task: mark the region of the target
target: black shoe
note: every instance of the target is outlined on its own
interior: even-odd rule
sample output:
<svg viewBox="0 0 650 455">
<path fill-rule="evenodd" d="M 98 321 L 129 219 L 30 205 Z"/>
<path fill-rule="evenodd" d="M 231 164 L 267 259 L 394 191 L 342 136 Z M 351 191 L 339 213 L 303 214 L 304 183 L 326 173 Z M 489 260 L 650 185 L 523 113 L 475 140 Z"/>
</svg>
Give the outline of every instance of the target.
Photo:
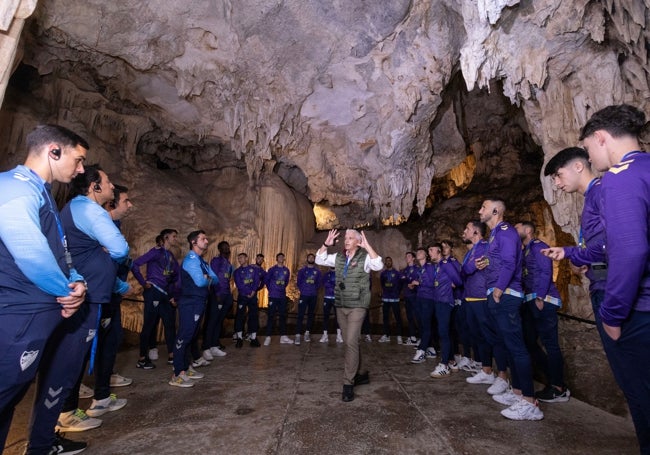
<svg viewBox="0 0 650 455">
<path fill-rule="evenodd" d="M 535 398 L 540 401 L 549 403 L 560 402 L 568 402 L 570 398 L 570 390 L 566 387 L 561 391 L 550 385 L 544 388 L 543 390 L 535 392 Z"/>
<path fill-rule="evenodd" d="M 347 402 L 353 401 L 354 400 L 354 396 L 353 385 L 346 385 L 343 385 L 342 400 L 342 401 Z"/>
<path fill-rule="evenodd" d="M 369 374 L 370 373 L 366 372 L 362 374 L 357 373 L 354 378 L 354 386 L 370 384 L 369 378 Z"/>
<path fill-rule="evenodd" d="M 74 441 L 64 438 L 62 434 L 58 430 L 55 437 L 55 441 L 48 455 L 73 455 L 79 453 L 83 451 L 87 448 L 87 443 Z"/>
<path fill-rule="evenodd" d="M 150 370 L 155 368 L 155 366 L 151 361 L 149 358 L 145 358 L 145 359 L 137 361 L 136 367 L 139 368 L 146 370 Z"/>
<path fill-rule="evenodd" d="M 258 339 L 256 338 L 250 340 L 250 346 L 253 347 L 260 347 L 260 343 Z"/>
<path fill-rule="evenodd" d="M 237 348 L 241 348 L 243 345 L 243 339 L 241 338 L 237 338 L 236 344 L 235 347 Z"/>
<path fill-rule="evenodd" d="M 168 365 L 173 365 L 173 357 L 168 357 L 167 362 Z"/>
</svg>

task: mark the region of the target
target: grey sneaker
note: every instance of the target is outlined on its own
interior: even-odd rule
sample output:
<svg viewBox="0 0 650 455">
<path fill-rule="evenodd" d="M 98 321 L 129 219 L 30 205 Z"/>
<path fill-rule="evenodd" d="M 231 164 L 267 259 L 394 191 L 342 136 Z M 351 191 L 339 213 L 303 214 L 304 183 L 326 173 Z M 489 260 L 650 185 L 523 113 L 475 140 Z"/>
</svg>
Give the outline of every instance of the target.
<svg viewBox="0 0 650 455">
<path fill-rule="evenodd" d="M 118 399 L 115 394 L 111 394 L 108 398 L 100 400 L 93 400 L 90 408 L 86 412 L 86 414 L 92 417 L 98 417 L 107 413 L 119 410 L 123 408 L 127 403 L 127 399 Z"/>
<path fill-rule="evenodd" d="M 68 432 L 81 432 L 96 428 L 102 425 L 102 420 L 89 417 L 82 409 L 77 409 L 74 411 L 65 412 L 60 414 L 55 428 L 57 431 Z"/>
</svg>

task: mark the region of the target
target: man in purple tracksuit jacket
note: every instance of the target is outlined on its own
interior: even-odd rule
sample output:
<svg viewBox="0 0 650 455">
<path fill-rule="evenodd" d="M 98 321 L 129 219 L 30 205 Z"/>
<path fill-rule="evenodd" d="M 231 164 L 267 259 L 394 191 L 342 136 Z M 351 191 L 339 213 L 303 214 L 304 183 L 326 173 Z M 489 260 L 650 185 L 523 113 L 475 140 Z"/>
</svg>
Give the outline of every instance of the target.
<svg viewBox="0 0 650 455">
<path fill-rule="evenodd" d="M 213 258 L 210 263 L 210 267 L 220 280 L 214 287 L 209 297 L 208 307 L 210 308 L 210 314 L 206 321 L 203 337 L 203 355 L 204 359 L 209 361 L 217 357 L 222 357 L 226 355 L 225 351 L 221 349 L 221 345 L 220 340 L 224 322 L 226 317 L 232 308 L 233 302 L 233 298 L 231 288 L 231 280 L 233 275 L 234 269 L 230 261 L 230 256 L 231 252 L 229 243 L 225 241 L 221 241 L 218 245 L 219 255 Z"/>
<path fill-rule="evenodd" d="M 330 313 L 334 310 L 334 320 L 337 332 L 336 341 L 338 343 L 344 343 L 341 330 L 338 323 L 335 306 L 335 297 L 336 277 L 335 268 L 331 268 L 328 272 L 322 275 L 321 286 L 324 290 L 323 297 L 323 334 L 320 340 L 321 343 L 326 343 L 329 341 L 328 334 L 328 329 Z"/>
<path fill-rule="evenodd" d="M 315 265 L 315 255 L 311 253 L 307 255 L 307 264 L 298 271 L 297 278 L 297 285 L 300 295 L 296 328 L 296 336 L 299 337 L 302 329 L 305 312 L 307 312 L 307 324 L 304 336 L 306 343 L 310 341 L 310 334 L 312 330 L 314 321 L 317 297 L 321 284 L 321 271 Z"/>
<path fill-rule="evenodd" d="M 428 252 L 433 266 L 427 272 L 433 271 L 433 290 L 432 295 L 433 297 L 435 317 L 437 321 L 441 347 L 441 361 L 430 375 L 434 378 L 441 378 L 451 375 L 451 370 L 450 365 L 455 362 L 452 356 L 451 333 L 450 334 L 452 312 L 455 306 L 454 299 L 453 288 L 462 284 L 459 268 L 449 259 L 444 259 L 442 253 L 442 244 L 436 243 L 428 248 Z"/>
<path fill-rule="evenodd" d="M 419 267 L 417 264 L 416 257 L 414 252 L 408 251 L 405 255 L 406 267 L 400 271 L 400 277 L 402 281 L 402 287 L 408 326 L 408 338 L 405 344 L 414 346 L 417 345 L 417 333 L 419 326 L 416 303 L 417 295 L 417 289 L 408 285 L 419 276 Z"/>
<path fill-rule="evenodd" d="M 471 384 L 484 384 L 493 385 L 495 378 L 492 367 L 492 355 L 494 354 L 499 371 L 503 380 L 506 380 L 507 360 L 506 354 L 503 349 L 493 352 L 493 347 L 489 341 L 495 338 L 496 328 L 495 322 L 488 311 L 486 275 L 484 270 L 479 270 L 476 265 L 476 260 L 486 256 L 489 244 L 484 238 L 488 227 L 478 219 L 468 222 L 463 232 L 463 242 L 471 244 L 471 248 L 464 257 L 461 267 L 461 276 L 464 282 L 464 298 L 467 308 L 469 324 L 477 345 L 476 360 L 480 365 L 480 370 L 473 376 L 466 378 L 467 382 Z"/>
<path fill-rule="evenodd" d="M 393 268 L 393 262 L 391 257 L 386 257 L 384 261 L 385 268 L 380 275 L 381 293 L 383 320 L 383 335 L 379 340 L 380 343 L 390 341 L 390 313 L 392 310 L 396 324 L 397 344 L 402 344 L 402 338 L 401 333 L 402 329 L 401 310 L 399 305 L 402 280 L 399 272 Z"/>
<path fill-rule="evenodd" d="M 248 256 L 245 252 L 238 255 L 239 266 L 233 273 L 234 281 L 238 291 L 236 318 L 235 322 L 236 344 L 236 348 L 241 348 L 243 345 L 243 332 L 244 320 L 248 313 L 248 327 L 251 337 L 250 345 L 253 347 L 259 347 L 259 341 L 256 336 L 259 324 L 258 313 L 258 306 L 257 293 L 262 284 L 261 280 L 262 268 L 256 265 L 252 265 L 248 263 Z"/>
<path fill-rule="evenodd" d="M 613 343 L 603 330 L 600 314 L 600 306 L 604 298 L 607 273 L 607 267 L 605 251 L 605 229 L 601 219 L 602 205 L 601 191 L 602 187 L 600 179 L 592 172 L 588 154 L 584 149 L 577 147 L 570 147 L 560 151 L 545 165 L 544 174 L 552 177 L 555 185 L 561 190 L 568 193 L 578 192 L 584 196 L 584 205 L 581 217 L 578 241 L 578 246 L 564 247 L 554 247 L 545 249 L 541 252 L 554 260 L 569 259 L 572 265 L 583 271 L 590 282 L 589 287 L 592 306 L 597 327 L 606 353 L 609 357 L 609 345 Z"/>
<path fill-rule="evenodd" d="M 287 307 L 286 288 L 288 285 L 290 277 L 290 270 L 284 265 L 285 259 L 285 255 L 279 252 L 276 256 L 276 264 L 267 270 L 264 280 L 268 293 L 268 305 L 267 337 L 264 344 L 269 346 L 275 314 L 278 314 L 281 339 L 281 343 L 286 343 L 286 329 Z M 296 335 L 296 344 L 300 345 L 300 334 Z"/>
<path fill-rule="evenodd" d="M 150 340 L 156 329 L 158 318 L 162 320 L 165 334 L 165 338 L 168 354 L 168 363 L 173 360 L 174 341 L 176 337 L 176 314 L 174 302 L 178 288 L 178 281 L 180 277 L 180 268 L 170 248 L 176 245 L 178 232 L 173 229 L 166 229 L 161 232 L 164 242 L 162 247 L 156 246 L 143 255 L 133 261 L 132 272 L 136 279 L 144 289 L 143 327 L 140 336 L 140 355 L 136 367 L 147 370 L 155 368 L 149 357 Z M 147 276 L 145 280 L 140 270 L 143 265 L 147 265 Z"/>
<path fill-rule="evenodd" d="M 524 245 L 522 278 L 525 295 L 525 302 L 522 308 L 522 315 L 525 341 L 533 361 L 541 368 L 545 375 L 547 383 L 544 389 L 535 393 L 536 398 L 541 401 L 550 402 L 567 402 L 570 397 L 570 392 L 564 382 L 564 363 L 559 343 L 557 310 L 562 306 L 558 290 L 553 282 L 553 271 L 552 260 L 544 255 L 541 251 L 548 248 L 547 244 L 534 237 L 535 227 L 533 223 L 528 221 L 523 221 L 514 225 Z M 543 351 L 538 343 L 538 337 L 544 347 Z"/>
<path fill-rule="evenodd" d="M 645 114 L 630 105 L 616 105 L 607 107 L 593 114 L 582 129 L 580 137 L 594 167 L 599 171 L 607 171 L 602 178 L 602 219 L 606 234 L 608 272 L 604 299 L 599 310 L 603 328 L 609 338 L 614 341 L 609 347 L 611 354 L 608 359 L 617 380 L 626 397 L 638 439 L 641 453 L 650 453 L 650 349 L 650 155 L 641 151 L 638 138 L 646 123 Z"/>
<path fill-rule="evenodd" d="M 534 395 L 534 389 L 530 356 L 524 344 L 520 312 L 524 296 L 521 283 L 522 265 L 522 250 L 520 238 L 515 229 L 503 219 L 506 207 L 504 201 L 497 199 L 486 199 L 479 210 L 480 220 L 491 228 L 487 256 L 476 261 L 477 268 L 485 270 L 488 299 L 488 309 L 496 322 L 497 336 L 490 341 L 495 348 L 500 345 L 506 350 L 511 371 L 513 392 L 518 398 L 511 406 L 500 412 L 504 417 L 514 420 L 543 420 L 543 414 L 537 405 Z M 499 376 L 487 391 L 495 396 L 509 392 L 507 383 Z"/>
</svg>

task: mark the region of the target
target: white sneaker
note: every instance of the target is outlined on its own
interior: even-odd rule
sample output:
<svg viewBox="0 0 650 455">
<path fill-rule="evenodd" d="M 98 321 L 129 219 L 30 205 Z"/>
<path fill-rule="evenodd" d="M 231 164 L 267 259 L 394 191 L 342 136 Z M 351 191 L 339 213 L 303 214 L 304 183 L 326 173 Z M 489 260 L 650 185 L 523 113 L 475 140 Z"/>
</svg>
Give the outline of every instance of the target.
<svg viewBox="0 0 650 455">
<path fill-rule="evenodd" d="M 390 341 L 390 337 L 384 334 L 378 341 L 380 343 L 389 343 Z"/>
<path fill-rule="evenodd" d="M 428 347 L 426 351 L 426 357 L 429 358 L 436 358 L 437 356 L 436 350 L 432 347 Z"/>
<path fill-rule="evenodd" d="M 202 356 L 206 361 L 210 361 L 214 360 L 214 358 L 212 354 L 210 349 L 206 349 L 205 351 L 204 349 Z"/>
<path fill-rule="evenodd" d="M 304 341 L 306 342 L 310 342 L 311 340 L 310 336 L 310 332 L 309 331 L 305 331 L 304 336 Z"/>
<path fill-rule="evenodd" d="M 287 336 L 286 335 L 282 335 L 280 339 L 280 344 L 293 344 L 293 341 Z"/>
<path fill-rule="evenodd" d="M 191 366 L 190 366 L 186 372 L 185 374 L 188 378 L 193 379 L 200 379 L 204 378 L 204 374 L 197 371 Z M 182 377 L 183 373 L 181 373 Z"/>
<path fill-rule="evenodd" d="M 211 355 L 212 353 L 213 358 L 219 357 L 223 357 L 227 355 L 228 354 L 224 351 L 223 351 L 218 347 L 211 347 L 210 349 Z"/>
<path fill-rule="evenodd" d="M 372 342 L 372 338 L 370 334 L 366 334 L 365 337 L 365 341 L 368 342 Z"/>
<path fill-rule="evenodd" d="M 423 350 L 418 349 L 415 354 L 411 361 L 411 363 L 421 363 L 425 361 L 426 360 L 425 353 Z"/>
<path fill-rule="evenodd" d="M 110 380 L 110 387 L 122 387 L 131 385 L 133 381 L 131 378 L 127 378 L 120 375 L 116 373 L 115 373 L 111 375 Z"/>
<path fill-rule="evenodd" d="M 94 390 L 91 388 L 82 383 L 79 390 L 79 398 L 82 399 L 86 398 L 90 398 L 94 396 Z"/>
<path fill-rule="evenodd" d="M 501 414 L 505 417 L 512 420 L 525 420 L 538 421 L 543 419 L 544 415 L 537 405 L 529 402 L 522 398 L 513 404 L 508 408 L 501 411 Z"/>
<path fill-rule="evenodd" d="M 418 343 L 416 338 L 414 337 L 408 337 L 406 343 L 404 343 L 408 346 L 416 346 Z"/>
<path fill-rule="evenodd" d="M 123 408 L 127 403 L 127 399 L 121 399 L 117 398 L 115 394 L 110 394 L 110 396 L 104 399 L 100 400 L 93 400 L 90 408 L 86 410 L 86 414 L 91 417 L 98 417 L 107 413 L 119 410 Z"/>
<path fill-rule="evenodd" d="M 328 343 L 329 340 L 327 332 L 324 332 L 319 341 L 321 343 Z"/>
<path fill-rule="evenodd" d="M 397 344 L 399 345 L 403 344 L 403 341 L 401 336 L 397 336 Z"/>
<path fill-rule="evenodd" d="M 296 345 L 300 345 L 301 343 L 301 337 L 298 333 L 296 336 L 295 334 L 295 339 L 294 344 Z"/>
<path fill-rule="evenodd" d="M 475 362 L 474 360 L 470 360 L 470 363 L 467 365 L 459 367 L 464 371 L 473 373 L 477 373 L 482 370 L 482 363 L 480 362 Z"/>
<path fill-rule="evenodd" d="M 481 370 L 476 374 L 466 378 L 466 382 L 472 384 L 488 384 L 492 385 L 495 381 L 495 377 L 493 373 L 488 374 Z"/>
<path fill-rule="evenodd" d="M 465 369 L 465 367 L 469 366 L 471 361 L 470 359 L 464 356 L 461 356 L 459 360 L 455 361 L 457 362 L 458 369 Z"/>
<path fill-rule="evenodd" d="M 205 359 L 206 358 L 200 357 L 198 359 L 194 360 L 191 364 L 190 368 L 194 367 L 195 368 L 201 367 L 210 365 L 210 362 Z"/>
<path fill-rule="evenodd" d="M 491 395 L 496 395 L 504 393 L 509 388 L 509 384 L 508 381 L 503 379 L 497 376 L 493 384 L 487 389 L 487 393 Z"/>
<path fill-rule="evenodd" d="M 264 344 L 264 346 L 269 346 L 271 343 L 271 336 L 267 336 L 265 339 Z"/>
<path fill-rule="evenodd" d="M 433 372 L 429 373 L 432 378 L 440 378 L 447 377 L 451 375 L 451 371 L 449 367 L 443 363 L 439 363 L 436 367 Z"/>
<path fill-rule="evenodd" d="M 492 396 L 493 400 L 499 403 L 509 407 L 516 403 L 518 400 L 522 399 L 521 395 L 517 395 L 513 393 L 511 386 L 504 393 Z"/>
<path fill-rule="evenodd" d="M 64 412 L 59 415 L 55 429 L 62 432 L 81 432 L 96 428 L 102 425 L 102 420 L 89 417 L 82 409 L 77 409 L 74 411 Z"/>
<path fill-rule="evenodd" d="M 159 357 L 158 349 L 157 348 L 153 348 L 149 350 L 149 356 L 148 356 L 150 360 L 157 360 Z"/>
<path fill-rule="evenodd" d="M 336 342 L 339 343 L 344 343 L 344 341 L 341 333 L 340 330 L 337 334 L 336 338 Z"/>
</svg>

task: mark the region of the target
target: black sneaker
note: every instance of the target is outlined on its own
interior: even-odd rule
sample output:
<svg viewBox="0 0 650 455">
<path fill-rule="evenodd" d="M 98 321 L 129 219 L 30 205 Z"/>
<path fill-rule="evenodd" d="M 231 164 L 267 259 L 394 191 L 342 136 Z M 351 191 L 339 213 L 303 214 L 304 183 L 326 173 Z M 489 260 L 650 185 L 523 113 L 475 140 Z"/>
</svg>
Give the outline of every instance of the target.
<svg viewBox="0 0 650 455">
<path fill-rule="evenodd" d="M 146 370 L 150 370 L 155 368 L 155 366 L 148 357 L 143 360 L 138 360 L 136 366 L 138 368 L 140 368 Z"/>
<path fill-rule="evenodd" d="M 56 432 L 55 441 L 48 455 L 73 455 L 79 453 L 83 451 L 87 448 L 87 442 L 82 442 L 74 441 L 64 438 L 60 432 Z"/>
<path fill-rule="evenodd" d="M 354 394 L 353 385 L 343 385 L 342 397 L 342 401 L 347 402 L 353 401 L 354 399 Z"/>
<path fill-rule="evenodd" d="M 370 383 L 369 378 L 369 374 L 370 373 L 366 372 L 362 374 L 357 373 L 354 378 L 354 386 L 364 385 Z"/>
<path fill-rule="evenodd" d="M 556 402 L 568 402 L 570 398 L 570 391 L 566 387 L 561 391 L 552 386 L 546 386 L 543 390 L 535 392 L 535 398 L 539 400 L 539 401 L 551 403 Z"/>
<path fill-rule="evenodd" d="M 173 357 L 168 357 L 167 362 L 168 365 L 173 365 Z"/>
<path fill-rule="evenodd" d="M 241 338 L 237 338 L 235 347 L 237 348 L 241 348 L 243 345 L 243 339 Z"/>
<path fill-rule="evenodd" d="M 260 347 L 260 343 L 258 339 L 256 338 L 250 340 L 250 346 L 253 347 Z"/>
</svg>

